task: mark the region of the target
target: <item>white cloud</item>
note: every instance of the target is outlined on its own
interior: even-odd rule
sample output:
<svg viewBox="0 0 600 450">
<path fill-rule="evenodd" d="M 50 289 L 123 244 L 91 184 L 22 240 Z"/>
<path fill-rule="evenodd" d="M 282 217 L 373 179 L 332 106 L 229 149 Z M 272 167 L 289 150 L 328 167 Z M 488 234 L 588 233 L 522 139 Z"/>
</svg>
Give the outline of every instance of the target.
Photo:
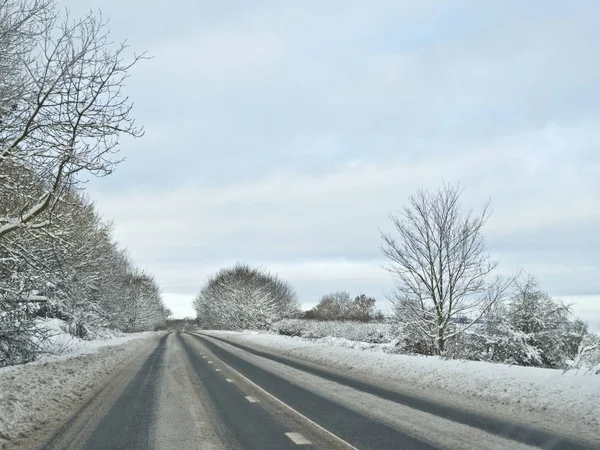
<svg viewBox="0 0 600 450">
<path fill-rule="evenodd" d="M 600 295 L 592 296 L 578 295 L 580 296 L 562 296 L 556 297 L 571 305 L 574 315 L 580 318 L 588 324 L 590 331 L 599 332 L 600 334 Z"/>
<path fill-rule="evenodd" d="M 192 306 L 194 295 L 166 293 L 164 292 L 162 296 L 166 306 L 171 310 L 173 318 L 185 318 L 190 317 L 195 318 L 196 314 Z"/>
<path fill-rule="evenodd" d="M 230 84 L 237 79 L 247 79 L 252 76 L 266 75 L 273 64 L 283 56 L 284 49 L 282 43 L 277 36 L 266 31 L 242 30 L 233 28 L 227 29 L 221 28 L 192 33 L 187 36 L 180 36 L 175 40 L 164 43 L 152 52 L 155 61 L 153 77 L 159 77 L 172 83 L 183 83 L 191 88 L 196 85 L 197 89 L 204 90 L 206 83 L 210 83 L 210 88 Z"/>
<path fill-rule="evenodd" d="M 600 196 L 586 186 L 588 179 L 578 179 L 578 166 L 567 167 L 566 154 L 559 155 L 553 160 L 545 159 L 543 151 L 549 141 L 541 138 L 522 141 L 517 147 L 487 149 L 462 155 L 450 154 L 409 163 L 400 161 L 394 164 L 354 163 L 340 167 L 337 171 L 318 176 L 284 172 L 250 183 L 211 187 L 193 183 L 171 190 L 156 192 L 136 191 L 97 195 L 98 204 L 108 216 L 117 218 L 117 237 L 139 255 L 163 254 L 171 249 L 178 252 L 183 247 L 202 248 L 227 245 L 227 240 L 255 242 L 290 253 L 317 246 L 344 248 L 378 240 L 378 227 L 386 227 L 388 211 L 399 209 L 416 187 L 436 187 L 442 179 L 452 182 L 461 181 L 465 188 L 465 198 L 469 206 L 477 207 L 491 197 L 494 212 L 486 231 L 493 237 L 508 235 L 564 224 L 595 223 L 600 222 Z M 574 146 L 572 151 L 575 155 L 579 148 Z M 545 129 L 540 131 L 541 136 L 547 135 Z"/>
<path fill-rule="evenodd" d="M 596 19 L 600 8 L 596 2 L 581 2 L 577 7 L 558 1 L 509 2 L 309 1 L 296 4 L 266 0 L 254 2 L 211 2 L 184 0 L 175 4 L 104 1 L 117 34 L 132 34 L 133 44 L 146 48 L 155 58 L 140 65 L 129 81 L 137 112 L 147 126 L 147 137 L 126 146 L 128 161 L 105 184 L 93 183 L 91 189 L 102 213 L 115 220 L 117 239 L 129 248 L 136 262 L 154 271 L 166 291 L 181 295 L 196 292 L 209 271 L 237 259 L 264 264 L 295 282 L 307 304 L 329 289 L 368 290 L 379 298 L 390 283 L 379 267 L 379 229 L 388 227 L 387 212 L 401 207 L 417 187 L 434 187 L 443 179 L 464 184 L 466 205 L 477 207 L 491 197 L 493 214 L 486 230 L 490 245 L 508 271 L 521 267 L 539 276 L 545 290 L 566 295 L 600 292 L 597 257 L 600 247 L 596 233 L 600 220 L 600 93 L 600 62 L 594 56 L 600 42 Z"/>
</svg>

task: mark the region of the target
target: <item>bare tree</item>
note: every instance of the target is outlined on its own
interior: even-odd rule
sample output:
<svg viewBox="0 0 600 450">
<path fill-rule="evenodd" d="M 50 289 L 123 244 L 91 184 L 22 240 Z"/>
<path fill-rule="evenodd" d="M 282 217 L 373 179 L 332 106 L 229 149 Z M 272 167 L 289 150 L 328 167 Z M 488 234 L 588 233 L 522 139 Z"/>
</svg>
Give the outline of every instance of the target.
<svg viewBox="0 0 600 450">
<path fill-rule="evenodd" d="M 366 296 L 365 294 L 360 294 L 354 298 L 351 310 L 352 314 L 351 315 L 352 319 L 357 321 L 364 322 L 370 322 L 382 318 L 382 314 L 376 310 L 376 301 L 374 298 Z"/>
<path fill-rule="evenodd" d="M 123 135 L 140 136 L 143 131 L 135 125 L 130 115 L 132 103 L 121 91 L 131 67 L 144 56 L 126 57 L 126 45 L 113 46 L 102 18 L 91 13 L 77 22 L 67 18 L 60 23 L 54 2 L 39 0 L 0 0 L 0 48 L 7 67 L 2 67 L 10 76 L 0 79 L 0 118 L 0 167 L 3 171 L 0 180 L 0 188 L 13 196 L 13 205 L 0 213 L 0 239 L 20 228 L 36 229 L 48 226 L 51 212 L 67 188 L 79 182 L 82 174 L 101 176 L 110 174 L 118 163 L 119 138 Z M 15 182 L 12 172 L 20 167 L 32 171 L 45 181 L 41 190 L 30 191 L 29 187 Z"/>
<path fill-rule="evenodd" d="M 42 34 L 44 24 L 48 22 L 48 18 L 52 15 L 54 4 L 52 0 L 0 0 L 0 125 L 15 108 L 23 93 L 26 82 L 26 75 L 21 62 L 34 47 L 36 40 Z"/>
<path fill-rule="evenodd" d="M 419 190 L 414 194 L 398 216 L 389 214 L 395 229 L 395 235 L 382 232 L 382 251 L 389 260 L 388 269 L 395 279 L 396 290 L 391 299 L 398 318 L 424 341 L 430 344 L 436 353 L 444 353 L 446 342 L 472 326 L 495 303 L 504 296 L 512 281 L 496 278 L 490 282 L 489 277 L 498 264 L 488 256 L 482 230 L 489 217 L 488 204 L 479 213 L 463 212 L 460 201 L 461 190 L 459 186 L 445 184 L 436 191 Z M 467 316 L 472 319 L 466 323 L 459 323 L 455 319 L 460 316 Z"/>
</svg>

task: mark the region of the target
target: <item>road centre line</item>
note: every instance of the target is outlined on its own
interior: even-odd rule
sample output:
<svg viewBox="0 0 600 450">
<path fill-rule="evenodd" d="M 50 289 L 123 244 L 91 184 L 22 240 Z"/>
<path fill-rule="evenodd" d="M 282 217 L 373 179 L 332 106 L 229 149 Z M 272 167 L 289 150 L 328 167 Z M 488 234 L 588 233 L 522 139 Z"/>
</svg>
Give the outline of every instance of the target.
<svg viewBox="0 0 600 450">
<path fill-rule="evenodd" d="M 234 373 L 245 382 L 251 385 L 259 391 L 279 404 L 292 412 L 313 426 L 349 448 L 352 450 L 359 450 L 359 449 L 335 434 L 323 427 L 278 398 L 264 389 L 254 382 L 232 367 L 220 359 L 221 364 L 227 368 L 230 371 Z M 229 383 L 234 381 L 227 379 Z"/>
<path fill-rule="evenodd" d="M 299 445 L 310 445 L 313 443 L 312 442 L 305 438 L 302 434 L 295 432 L 286 432 L 285 435 L 296 444 Z"/>
</svg>

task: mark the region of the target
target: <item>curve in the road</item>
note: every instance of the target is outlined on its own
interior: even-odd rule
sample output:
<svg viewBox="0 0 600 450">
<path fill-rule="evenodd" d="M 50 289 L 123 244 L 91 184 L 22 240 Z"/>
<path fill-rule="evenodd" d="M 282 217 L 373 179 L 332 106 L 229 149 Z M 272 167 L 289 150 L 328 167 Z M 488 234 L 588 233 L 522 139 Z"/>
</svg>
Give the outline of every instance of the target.
<svg viewBox="0 0 600 450">
<path fill-rule="evenodd" d="M 475 413 L 430 401 L 425 399 L 386 389 L 307 364 L 285 357 L 262 351 L 234 342 L 216 336 L 191 334 L 211 346 L 211 350 L 219 348 L 206 339 L 206 337 L 225 343 L 254 355 L 268 359 L 366 393 L 441 417 L 528 445 L 536 446 L 545 449 L 578 450 L 590 450 L 589 444 L 504 420 Z"/>
</svg>

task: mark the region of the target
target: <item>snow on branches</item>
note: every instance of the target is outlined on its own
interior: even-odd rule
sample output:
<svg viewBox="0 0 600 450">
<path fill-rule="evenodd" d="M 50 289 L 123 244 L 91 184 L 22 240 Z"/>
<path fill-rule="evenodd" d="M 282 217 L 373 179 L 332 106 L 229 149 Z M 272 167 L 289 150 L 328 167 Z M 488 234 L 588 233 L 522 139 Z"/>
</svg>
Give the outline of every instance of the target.
<svg viewBox="0 0 600 450">
<path fill-rule="evenodd" d="M 475 325 L 490 308 L 504 297 L 513 280 L 491 277 L 498 264 L 488 255 L 482 230 L 489 217 L 489 211 L 487 205 L 478 213 L 464 212 L 461 203 L 461 190 L 459 186 L 445 184 L 435 191 L 418 190 L 397 216 L 389 215 L 394 227 L 394 233 L 382 233 L 382 250 L 389 262 L 388 270 L 395 279 L 396 290 L 390 299 L 398 317 L 408 331 L 433 353 L 444 354 L 448 341 Z M 472 316 L 472 320 L 462 323 L 457 318 Z"/>
<path fill-rule="evenodd" d="M 66 189 L 77 184 L 83 174 L 101 176 L 110 174 L 121 160 L 118 154 L 120 137 L 124 135 L 141 136 L 142 130 L 136 126 L 131 115 L 132 103 L 121 90 L 131 67 L 144 56 L 125 57 L 126 47 L 122 45 L 115 47 L 110 40 L 105 20 L 91 13 L 79 20 L 72 20 L 67 16 L 60 22 L 57 6 L 52 0 L 0 0 L 0 52 L 2 56 L 0 86 L 0 185 L 5 195 L 10 195 L 12 202 L 3 204 L 0 210 L 0 239 L 21 228 L 42 228 L 48 226 L 52 212 Z M 22 177 L 14 171 L 30 172 L 43 181 L 31 189 L 28 177 Z"/>
<path fill-rule="evenodd" d="M 296 294 L 290 284 L 281 280 L 276 276 L 245 265 L 239 264 L 231 268 L 222 269 L 210 278 L 194 301 L 194 306 L 200 326 L 206 329 L 227 329 L 232 330 L 255 329 L 266 329 L 273 321 L 286 317 L 290 317 L 298 313 L 300 309 Z"/>
<path fill-rule="evenodd" d="M 68 321 L 70 333 L 85 338 L 95 326 L 109 326 L 128 331 L 152 329 L 165 321 L 168 312 L 162 302 L 157 284 L 153 278 L 139 271 L 113 240 L 110 226 L 102 221 L 91 202 L 82 195 L 82 180 L 88 176 L 104 176 L 111 173 L 122 158 L 118 155 L 120 138 L 124 135 L 136 137 L 142 134 L 131 116 L 132 103 L 122 90 L 131 67 L 144 56 L 126 56 L 126 46 L 113 46 L 103 17 L 90 13 L 78 21 L 61 14 L 53 0 L 0 0 L 0 365 L 29 361 L 36 357 L 42 335 L 36 324 L 36 316 L 56 317 Z M 44 302 L 33 304 L 33 297 L 44 297 Z"/>
</svg>

